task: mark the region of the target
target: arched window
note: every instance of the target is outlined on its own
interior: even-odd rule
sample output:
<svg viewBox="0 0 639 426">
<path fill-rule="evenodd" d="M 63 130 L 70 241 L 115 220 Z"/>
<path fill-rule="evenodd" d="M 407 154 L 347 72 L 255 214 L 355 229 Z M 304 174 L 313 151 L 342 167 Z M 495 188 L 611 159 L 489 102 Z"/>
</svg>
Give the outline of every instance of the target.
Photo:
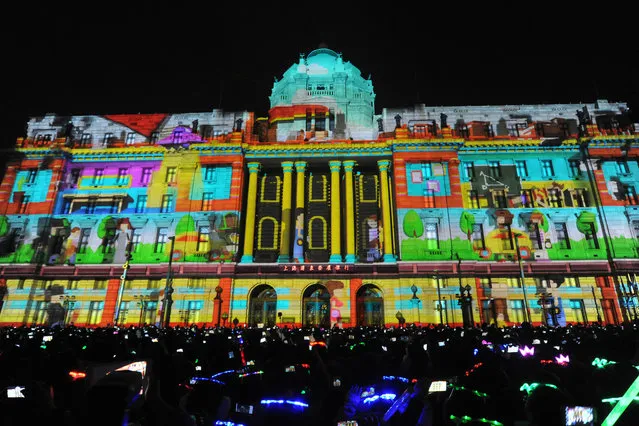
<svg viewBox="0 0 639 426">
<path fill-rule="evenodd" d="M 278 250 L 279 231 L 278 223 L 276 219 L 272 217 L 264 217 L 260 219 L 258 226 L 258 249 L 263 250 Z"/>
</svg>

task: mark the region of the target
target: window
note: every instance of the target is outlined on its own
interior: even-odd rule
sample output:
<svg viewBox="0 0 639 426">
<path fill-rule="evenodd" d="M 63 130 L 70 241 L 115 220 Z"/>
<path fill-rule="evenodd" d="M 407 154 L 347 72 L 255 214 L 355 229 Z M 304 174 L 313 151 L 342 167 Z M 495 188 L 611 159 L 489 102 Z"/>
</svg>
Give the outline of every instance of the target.
<svg viewBox="0 0 639 426">
<path fill-rule="evenodd" d="M 426 180 L 432 177 L 432 164 L 430 163 L 423 163 L 421 164 L 422 178 Z"/>
<path fill-rule="evenodd" d="M 87 321 L 87 325 L 96 325 L 100 322 L 104 305 L 104 302 L 98 301 L 91 301 L 89 305 L 89 311 Z"/>
<path fill-rule="evenodd" d="M 480 207 L 478 192 L 475 190 L 470 190 L 469 192 L 468 190 L 469 204 L 469 208 L 474 209 L 479 209 Z"/>
<path fill-rule="evenodd" d="M 45 324 L 47 315 L 48 306 L 48 302 L 44 301 L 37 301 L 35 305 L 33 321 L 36 324 L 40 325 Z"/>
<path fill-rule="evenodd" d="M 527 177 L 528 175 L 527 165 L 525 160 L 516 160 L 515 163 L 516 168 L 517 176 L 522 177 Z"/>
<path fill-rule="evenodd" d="M 184 316 L 183 320 L 185 324 L 190 324 L 199 322 L 199 316 L 203 305 L 203 301 L 188 301 L 187 308 L 184 312 Z"/>
<path fill-rule="evenodd" d="M 198 236 L 197 251 L 208 251 L 209 249 L 209 244 L 210 230 L 209 226 L 200 226 L 198 230 Z"/>
<path fill-rule="evenodd" d="M 466 179 L 470 180 L 475 177 L 474 168 L 474 163 L 472 162 L 464 162 L 463 165 L 464 175 Z"/>
<path fill-rule="evenodd" d="M 577 190 L 576 188 L 572 194 L 573 196 L 574 205 L 578 207 L 589 207 L 589 201 L 586 189 L 578 188 Z"/>
<path fill-rule="evenodd" d="M 484 235 L 483 230 L 483 225 L 475 223 L 473 226 L 472 235 L 472 241 L 473 249 L 478 250 L 483 250 L 485 247 Z"/>
<path fill-rule="evenodd" d="M 161 280 L 157 279 L 149 279 L 147 285 L 147 289 L 159 289 L 160 287 Z"/>
<path fill-rule="evenodd" d="M 579 299 L 575 299 L 573 300 L 569 300 L 569 306 L 572 314 L 572 318 L 574 322 L 584 323 L 586 321 L 584 308 L 583 304 L 583 300 Z"/>
<path fill-rule="evenodd" d="M 160 213 L 167 213 L 172 211 L 173 201 L 174 196 L 171 194 L 164 194 L 162 200 L 161 209 Z"/>
<path fill-rule="evenodd" d="M 23 278 L 21 278 L 20 280 L 19 278 L 16 288 L 18 290 L 23 290 L 25 286 L 25 281 L 27 281 Z"/>
<path fill-rule="evenodd" d="M 497 178 L 501 177 L 501 172 L 500 165 L 499 161 L 489 161 L 488 163 L 489 169 L 489 173 L 490 177 Z"/>
<path fill-rule="evenodd" d="M 135 143 L 135 133 L 128 133 L 126 137 L 126 145 L 130 145 Z"/>
<path fill-rule="evenodd" d="M 78 253 L 82 254 L 86 253 L 89 242 L 89 238 L 91 233 L 91 229 L 89 228 L 83 228 L 81 231 L 78 248 Z"/>
<path fill-rule="evenodd" d="M 208 211 L 213 210 L 214 198 L 214 193 L 210 192 L 205 192 L 204 194 L 203 192 L 202 210 L 204 211 Z"/>
<path fill-rule="evenodd" d="M 182 140 L 184 135 L 184 131 L 182 130 L 175 130 L 173 133 L 172 137 L 172 141 L 175 143 L 180 143 Z"/>
<path fill-rule="evenodd" d="M 527 208 L 531 208 L 534 207 L 534 203 L 533 192 L 531 189 L 525 189 L 521 190 L 521 198 L 522 206 Z"/>
<path fill-rule="evenodd" d="M 616 164 L 616 168 L 618 173 L 623 175 L 624 174 L 629 174 L 630 172 L 629 166 L 627 162 L 625 161 L 617 161 Z"/>
<path fill-rule="evenodd" d="M 167 169 L 165 182 L 169 183 L 173 183 L 176 182 L 177 172 L 177 168 L 175 167 L 168 167 Z"/>
<path fill-rule="evenodd" d="M 95 280 L 94 283 L 93 289 L 96 290 L 106 290 L 107 288 L 107 280 Z"/>
<path fill-rule="evenodd" d="M 494 206 L 496 208 L 506 208 L 507 206 L 507 200 L 506 195 L 504 190 L 495 190 L 493 191 L 492 191 Z"/>
<path fill-rule="evenodd" d="M 439 248 L 438 233 L 438 227 L 436 223 L 425 223 L 425 235 L 427 246 L 427 248 L 431 250 L 435 250 Z"/>
<path fill-rule="evenodd" d="M 139 251 L 140 247 L 140 245 L 142 242 L 142 229 L 137 228 L 139 229 L 134 229 L 133 232 L 131 241 L 131 245 L 130 249 L 131 253 L 135 253 Z"/>
<path fill-rule="evenodd" d="M 113 134 L 111 133 L 105 133 L 103 143 L 105 146 L 109 144 L 113 137 Z"/>
<path fill-rule="evenodd" d="M 111 200 L 109 208 L 109 212 L 112 214 L 115 214 L 120 212 L 120 198 L 113 197 Z"/>
<path fill-rule="evenodd" d="M 153 132 L 151 135 L 151 143 L 154 144 L 158 142 L 159 140 L 159 136 L 160 136 L 159 132 Z"/>
<path fill-rule="evenodd" d="M 205 280 L 204 278 L 190 278 L 187 283 L 187 288 L 204 288 Z"/>
<path fill-rule="evenodd" d="M 103 240 L 102 251 L 105 254 L 111 254 L 115 252 L 115 248 L 116 238 L 106 238 Z M 109 231 L 109 232 L 113 232 L 115 235 L 114 229 L 113 231 Z"/>
<path fill-rule="evenodd" d="M 484 278 L 480 278 L 480 284 L 482 288 L 492 288 L 492 286 L 491 279 L 488 277 Z"/>
<path fill-rule="evenodd" d="M 570 249 L 570 245 L 568 233 L 566 223 L 560 222 L 554 224 L 557 241 L 557 245 L 558 243 L 560 249 Z"/>
<path fill-rule="evenodd" d="M 561 190 L 557 188 L 550 188 L 552 189 L 548 189 L 548 199 L 549 205 L 550 207 L 561 208 L 563 204 L 563 199 Z"/>
<path fill-rule="evenodd" d="M 89 197 L 86 207 L 86 213 L 89 214 L 94 214 L 96 210 L 97 206 L 97 197 Z"/>
<path fill-rule="evenodd" d="M 586 243 L 586 247 L 590 249 L 599 249 L 599 246 L 596 231 L 594 222 L 590 222 L 586 223 L 587 228 L 587 232 L 585 234 Z"/>
<path fill-rule="evenodd" d="M 506 280 L 507 287 L 512 288 L 519 288 L 520 286 L 520 279 L 517 277 L 507 277 Z"/>
<path fill-rule="evenodd" d="M 91 134 L 87 133 L 83 133 L 81 136 L 80 144 L 81 146 L 85 146 L 90 145 L 91 139 Z"/>
<path fill-rule="evenodd" d="M 165 251 L 165 247 L 168 240 L 168 228 L 164 227 L 160 228 L 158 228 L 156 238 L 155 253 L 162 253 Z"/>
<path fill-rule="evenodd" d="M 95 169 L 93 179 L 93 185 L 95 186 L 99 186 L 103 184 L 104 169 Z"/>
<path fill-rule="evenodd" d="M 28 208 L 30 201 L 30 195 L 24 195 L 19 205 L 19 209 L 18 209 L 20 214 L 26 214 L 28 210 Z"/>
<path fill-rule="evenodd" d="M 637 238 L 639 241 L 639 220 L 633 220 L 631 225 L 635 238 Z"/>
<path fill-rule="evenodd" d="M 578 279 L 578 277 L 565 277 L 564 281 L 563 286 L 570 287 L 574 287 L 578 288 L 580 287 L 580 283 Z"/>
<path fill-rule="evenodd" d="M 138 195 L 136 200 L 135 209 L 135 213 L 143 213 L 146 211 L 148 195 Z"/>
<path fill-rule="evenodd" d="M 27 182 L 25 183 L 32 184 L 36 182 L 37 173 L 37 169 L 29 169 L 28 172 L 27 178 Z"/>
<path fill-rule="evenodd" d="M 542 241 L 541 239 L 541 235 L 538 223 L 532 222 L 528 224 L 528 231 L 529 235 L 532 245 L 532 249 L 539 250 L 543 249 Z"/>
<path fill-rule="evenodd" d="M 551 282 L 549 279 L 545 278 L 537 278 L 535 279 L 536 283 L 536 287 L 546 288 L 550 288 L 552 287 Z"/>
<path fill-rule="evenodd" d="M 509 318 L 511 322 L 520 323 L 524 322 L 524 307 L 523 300 L 510 300 L 510 307 Z"/>
<path fill-rule="evenodd" d="M 554 169 L 553 165 L 552 160 L 541 160 L 541 166 L 542 176 L 545 177 L 553 177 L 554 175 Z"/>
<path fill-rule="evenodd" d="M 118 319 L 119 324 L 126 324 L 128 321 L 128 315 L 129 311 L 130 303 L 129 301 L 121 301 L 119 310 Z"/>
<path fill-rule="evenodd" d="M 216 182 L 217 175 L 215 166 L 206 166 L 205 169 L 205 173 L 204 180 L 210 182 Z"/>
<path fill-rule="evenodd" d="M 153 324 L 156 322 L 157 302 L 155 301 L 148 301 L 144 303 L 143 319 L 142 317 L 143 324 Z"/>
<path fill-rule="evenodd" d="M 150 168 L 143 168 L 142 171 L 141 180 L 141 184 L 146 185 L 148 185 L 149 184 L 151 179 L 152 169 Z"/>
<path fill-rule="evenodd" d="M 500 232 L 502 240 L 502 248 L 505 250 L 514 250 L 514 245 L 512 232 L 511 227 L 510 225 L 504 225 L 500 227 Z"/>
<path fill-rule="evenodd" d="M 434 303 L 434 312 L 435 312 L 434 316 L 438 322 L 445 321 L 447 317 L 446 308 L 447 308 L 445 299 L 440 302 L 441 301 L 435 300 Z"/>
<path fill-rule="evenodd" d="M 582 172 L 580 166 L 580 161 L 578 160 L 569 160 L 569 166 L 570 172 L 572 176 L 577 177 L 582 175 Z"/>
<path fill-rule="evenodd" d="M 79 181 L 81 172 L 81 170 L 77 168 L 75 168 L 71 170 L 69 180 L 69 184 L 73 185 L 77 185 Z"/>
<path fill-rule="evenodd" d="M 119 185 L 123 185 L 127 183 L 128 169 L 126 168 L 119 168 L 118 171 L 117 184 Z"/>
<path fill-rule="evenodd" d="M 629 185 L 624 185 L 624 190 L 625 198 L 628 204 L 632 205 L 636 205 L 639 204 L 639 199 L 636 191 L 634 187 Z"/>
</svg>

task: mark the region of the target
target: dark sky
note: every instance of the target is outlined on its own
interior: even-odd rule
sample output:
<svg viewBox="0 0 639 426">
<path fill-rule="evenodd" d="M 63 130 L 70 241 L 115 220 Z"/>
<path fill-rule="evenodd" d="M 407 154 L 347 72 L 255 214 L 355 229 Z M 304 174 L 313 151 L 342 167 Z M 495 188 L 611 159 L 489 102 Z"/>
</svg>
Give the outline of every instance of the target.
<svg viewBox="0 0 639 426">
<path fill-rule="evenodd" d="M 279 77 L 301 54 L 310 52 L 323 42 L 360 69 L 365 78 L 371 74 L 376 94 L 376 113 L 384 107 L 398 107 L 421 103 L 429 105 L 470 105 L 593 102 L 597 98 L 629 102 L 631 110 L 639 110 L 639 51 L 632 11 L 594 7 L 589 10 L 536 3 L 490 3 L 420 2 L 420 8 L 414 9 L 411 3 L 391 2 L 379 7 L 373 3 L 329 2 L 262 3 L 209 1 L 204 5 L 189 1 L 131 1 L 127 3 L 85 2 L 80 7 L 50 2 L 41 7 L 32 2 L 15 3 L 16 13 L 3 15 L 4 73 L 0 103 L 5 124 L 2 146 L 11 146 L 22 133 L 28 117 L 53 112 L 60 114 L 147 113 L 201 112 L 219 107 L 231 111 L 248 110 L 265 117 L 274 77 Z"/>
</svg>

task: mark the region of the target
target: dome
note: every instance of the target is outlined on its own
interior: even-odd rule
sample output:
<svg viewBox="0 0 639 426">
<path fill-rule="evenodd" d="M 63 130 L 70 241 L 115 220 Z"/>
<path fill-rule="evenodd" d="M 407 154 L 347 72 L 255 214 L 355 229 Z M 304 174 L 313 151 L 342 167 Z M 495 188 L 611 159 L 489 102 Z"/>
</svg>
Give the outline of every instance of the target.
<svg viewBox="0 0 639 426">
<path fill-rule="evenodd" d="M 342 60 L 341 55 L 330 49 L 326 48 L 318 48 L 308 54 L 305 61 L 307 74 L 311 75 L 328 74 L 336 71 L 336 64 L 342 64 Z M 343 69 L 339 69 L 341 72 Z"/>
</svg>

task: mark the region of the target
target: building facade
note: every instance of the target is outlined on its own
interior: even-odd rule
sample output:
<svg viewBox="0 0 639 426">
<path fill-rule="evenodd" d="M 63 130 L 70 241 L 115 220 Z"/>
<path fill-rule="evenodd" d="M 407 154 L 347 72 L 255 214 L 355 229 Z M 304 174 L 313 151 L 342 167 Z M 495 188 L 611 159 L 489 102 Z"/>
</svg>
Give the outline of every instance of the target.
<svg viewBox="0 0 639 426">
<path fill-rule="evenodd" d="M 333 50 L 321 48 L 299 58 L 273 86 L 269 116 L 256 118 L 252 112 L 211 111 L 206 113 L 63 116 L 52 114 L 29 119 L 26 136 L 18 139 L 0 188 L 0 324 L 70 324 L 87 326 L 157 324 L 335 325 L 518 323 L 526 320 L 553 325 L 581 322 L 617 323 L 637 318 L 637 274 L 639 266 L 639 142 L 626 103 L 437 107 L 385 108 L 376 116 L 372 81 Z"/>
</svg>

